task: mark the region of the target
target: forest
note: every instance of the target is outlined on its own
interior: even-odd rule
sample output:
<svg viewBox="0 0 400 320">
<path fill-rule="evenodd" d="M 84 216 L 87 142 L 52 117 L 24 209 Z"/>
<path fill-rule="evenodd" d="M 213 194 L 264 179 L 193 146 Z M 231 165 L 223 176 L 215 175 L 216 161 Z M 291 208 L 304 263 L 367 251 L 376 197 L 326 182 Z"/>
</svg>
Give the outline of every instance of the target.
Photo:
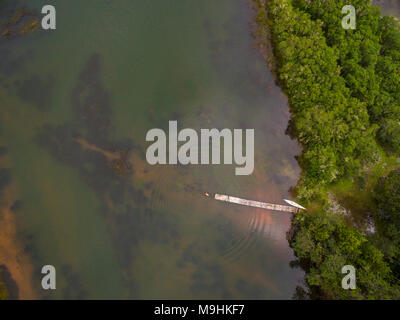
<svg viewBox="0 0 400 320">
<path fill-rule="evenodd" d="M 265 3 L 257 0 L 255 6 L 258 12 L 257 23 L 269 31 L 273 47 L 275 70 L 278 81 L 288 97 L 292 115 L 288 132 L 299 141 L 303 149 L 298 161 L 302 169 L 302 174 L 295 191 L 298 201 L 310 208 L 307 213 L 293 217 L 293 229 L 289 240 L 301 265 L 307 274 L 306 279 L 310 297 L 336 299 L 389 299 L 400 298 L 399 280 L 400 276 L 399 251 L 400 226 L 399 222 L 400 184 L 399 162 L 400 150 L 400 29 L 398 21 L 392 17 L 382 15 L 379 8 L 371 5 L 370 0 L 355 0 L 351 3 L 356 9 L 357 26 L 354 30 L 342 28 L 342 8 L 349 3 L 341 0 L 310 1 L 306 0 L 270 0 Z M 348 214 L 349 208 L 342 208 L 345 213 L 338 212 L 337 205 L 344 205 L 333 201 L 335 187 L 338 183 L 362 190 L 353 196 L 353 201 L 358 201 L 365 219 L 372 217 L 376 229 L 373 233 L 357 227 Z M 341 268 L 345 265 L 353 265 L 357 271 L 357 290 L 343 290 L 341 286 Z"/>
</svg>

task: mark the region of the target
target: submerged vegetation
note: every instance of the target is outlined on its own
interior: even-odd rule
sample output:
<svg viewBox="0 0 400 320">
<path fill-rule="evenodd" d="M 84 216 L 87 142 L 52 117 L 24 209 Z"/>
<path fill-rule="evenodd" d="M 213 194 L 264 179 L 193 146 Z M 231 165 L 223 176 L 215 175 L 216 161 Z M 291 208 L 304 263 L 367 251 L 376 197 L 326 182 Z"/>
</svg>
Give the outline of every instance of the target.
<svg viewBox="0 0 400 320">
<path fill-rule="evenodd" d="M 0 38 L 12 38 L 23 35 L 29 32 L 35 31 L 39 29 L 39 22 L 38 15 L 33 11 L 23 7 L 2 8 L 2 3 L 0 0 L 0 8 L 2 15 L 0 19 Z"/>
<path fill-rule="evenodd" d="M 6 300 L 7 298 L 7 292 L 5 288 L 5 286 L 1 281 L 0 283 L 0 300 Z"/>
<path fill-rule="evenodd" d="M 37 13 L 24 7 L 16 6 L 5 6 L 3 0 L 0 0 L 0 39 L 8 39 L 23 35 L 39 29 L 39 22 Z M 11 180 L 11 176 L 9 170 L 5 168 L 0 168 L 0 197 L 3 191 L 9 184 Z M 5 300 L 13 297 L 8 291 L 4 281 L 5 271 L 0 267 L 0 300 Z M 0 147 L 0 157 L 3 156 L 6 152 L 4 147 Z"/>
<path fill-rule="evenodd" d="M 307 281 L 312 297 L 325 298 L 387 299 L 400 297 L 398 253 L 400 226 L 399 222 L 400 184 L 399 171 L 394 171 L 378 182 L 372 177 L 375 172 L 387 173 L 389 166 L 400 153 L 400 26 L 394 18 L 381 15 L 379 8 L 371 5 L 369 0 L 356 0 L 351 3 L 357 10 L 357 27 L 354 31 L 342 29 L 342 9 L 347 3 L 341 0 L 308 1 L 304 0 L 270 0 L 266 2 L 254 0 L 258 12 L 257 21 L 261 27 L 270 30 L 274 51 L 278 80 L 289 98 L 292 116 L 288 131 L 303 145 L 303 151 L 298 160 L 303 173 L 295 191 L 298 199 L 309 206 L 309 212 L 294 217 L 291 244 L 301 264 L 307 272 Z M 373 218 L 378 227 L 376 233 L 357 228 L 355 223 L 349 219 L 346 204 L 341 212 L 332 204 L 336 186 L 342 184 L 361 190 L 366 188 L 365 192 L 352 198 L 358 205 L 364 219 Z M 357 290 L 343 290 L 341 286 L 341 270 L 344 265 L 353 265 L 357 271 Z"/>
</svg>

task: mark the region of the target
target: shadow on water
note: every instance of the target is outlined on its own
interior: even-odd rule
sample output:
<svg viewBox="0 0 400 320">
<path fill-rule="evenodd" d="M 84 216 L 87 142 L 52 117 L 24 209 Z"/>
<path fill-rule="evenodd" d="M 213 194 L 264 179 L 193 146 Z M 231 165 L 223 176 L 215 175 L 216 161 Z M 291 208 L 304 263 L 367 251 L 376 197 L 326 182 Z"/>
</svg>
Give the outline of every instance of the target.
<svg viewBox="0 0 400 320">
<path fill-rule="evenodd" d="M 0 195 L 1 195 L 4 189 L 10 184 L 11 180 L 11 173 L 9 169 L 5 168 L 0 168 Z"/>
<path fill-rule="evenodd" d="M 8 294 L 8 299 L 11 300 L 18 300 L 19 296 L 19 292 L 18 287 L 16 283 L 13 279 L 9 271 L 5 265 L 0 265 L 0 279 L 4 284 Z"/>
<path fill-rule="evenodd" d="M 38 75 L 33 75 L 32 77 L 26 80 L 22 81 L 22 83 L 16 82 L 17 90 L 17 95 L 24 101 L 28 103 L 32 103 L 38 110 L 43 111 L 47 111 L 50 107 L 52 93 L 54 86 L 54 79 L 50 76 L 44 79 L 43 79 Z"/>
</svg>

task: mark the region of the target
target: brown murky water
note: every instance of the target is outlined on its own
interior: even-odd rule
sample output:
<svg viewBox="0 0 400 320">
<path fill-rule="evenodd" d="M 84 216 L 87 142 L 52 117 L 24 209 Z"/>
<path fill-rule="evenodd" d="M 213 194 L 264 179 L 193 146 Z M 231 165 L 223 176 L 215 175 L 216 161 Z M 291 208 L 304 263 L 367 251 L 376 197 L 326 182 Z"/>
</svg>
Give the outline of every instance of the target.
<svg viewBox="0 0 400 320">
<path fill-rule="evenodd" d="M 294 257 L 284 236 L 290 225 L 290 214 L 265 211 L 219 203 L 203 196 L 204 191 L 224 193 L 251 199 L 279 203 L 290 196 L 288 191 L 297 181 L 300 172 L 294 157 L 301 150 L 285 133 L 289 116 L 286 98 L 274 83 L 273 76 L 255 48 L 249 25 L 252 18 L 247 1 L 235 0 L 207 1 L 126 1 L 89 0 L 85 1 L 53 1 L 57 9 L 57 31 L 37 33 L 0 44 L 0 105 L 1 145 L 8 160 L 3 166 L 11 179 L 2 181 L 6 187 L 13 184 L 12 198 L 3 193 L 2 209 L 12 212 L 18 229 L 17 236 L 25 258 L 20 265 L 38 298 L 217 298 L 277 299 L 291 298 L 304 273 L 289 266 Z M 178 128 L 250 128 L 255 129 L 255 172 L 249 177 L 234 176 L 234 166 L 149 166 L 145 159 L 145 134 L 152 128 L 168 128 L 168 120 L 178 120 Z M 41 267 L 47 263 L 57 268 L 57 290 L 48 293 L 41 289 Z M 37 9 L 47 3 L 36 0 L 24 2 Z"/>
</svg>

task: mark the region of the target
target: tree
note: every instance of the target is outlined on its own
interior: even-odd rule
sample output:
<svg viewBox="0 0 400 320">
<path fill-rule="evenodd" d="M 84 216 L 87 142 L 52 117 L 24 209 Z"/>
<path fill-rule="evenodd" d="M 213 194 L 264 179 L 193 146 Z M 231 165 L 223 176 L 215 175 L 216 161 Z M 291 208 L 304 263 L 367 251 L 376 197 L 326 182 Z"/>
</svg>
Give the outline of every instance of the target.
<svg viewBox="0 0 400 320">
<path fill-rule="evenodd" d="M 323 297 L 333 299 L 387 299 L 400 298 L 399 287 L 393 283 L 389 266 L 384 259 L 384 255 L 376 248 L 357 230 L 347 225 L 342 217 L 325 210 L 319 210 L 315 212 L 297 215 L 294 222 L 299 229 L 291 243 L 297 257 L 302 261 L 302 265 L 307 265 L 307 281 L 310 286 L 319 288 Z M 340 283 L 343 277 L 341 270 L 344 265 L 353 265 L 357 272 L 356 290 L 343 290 Z"/>
</svg>

